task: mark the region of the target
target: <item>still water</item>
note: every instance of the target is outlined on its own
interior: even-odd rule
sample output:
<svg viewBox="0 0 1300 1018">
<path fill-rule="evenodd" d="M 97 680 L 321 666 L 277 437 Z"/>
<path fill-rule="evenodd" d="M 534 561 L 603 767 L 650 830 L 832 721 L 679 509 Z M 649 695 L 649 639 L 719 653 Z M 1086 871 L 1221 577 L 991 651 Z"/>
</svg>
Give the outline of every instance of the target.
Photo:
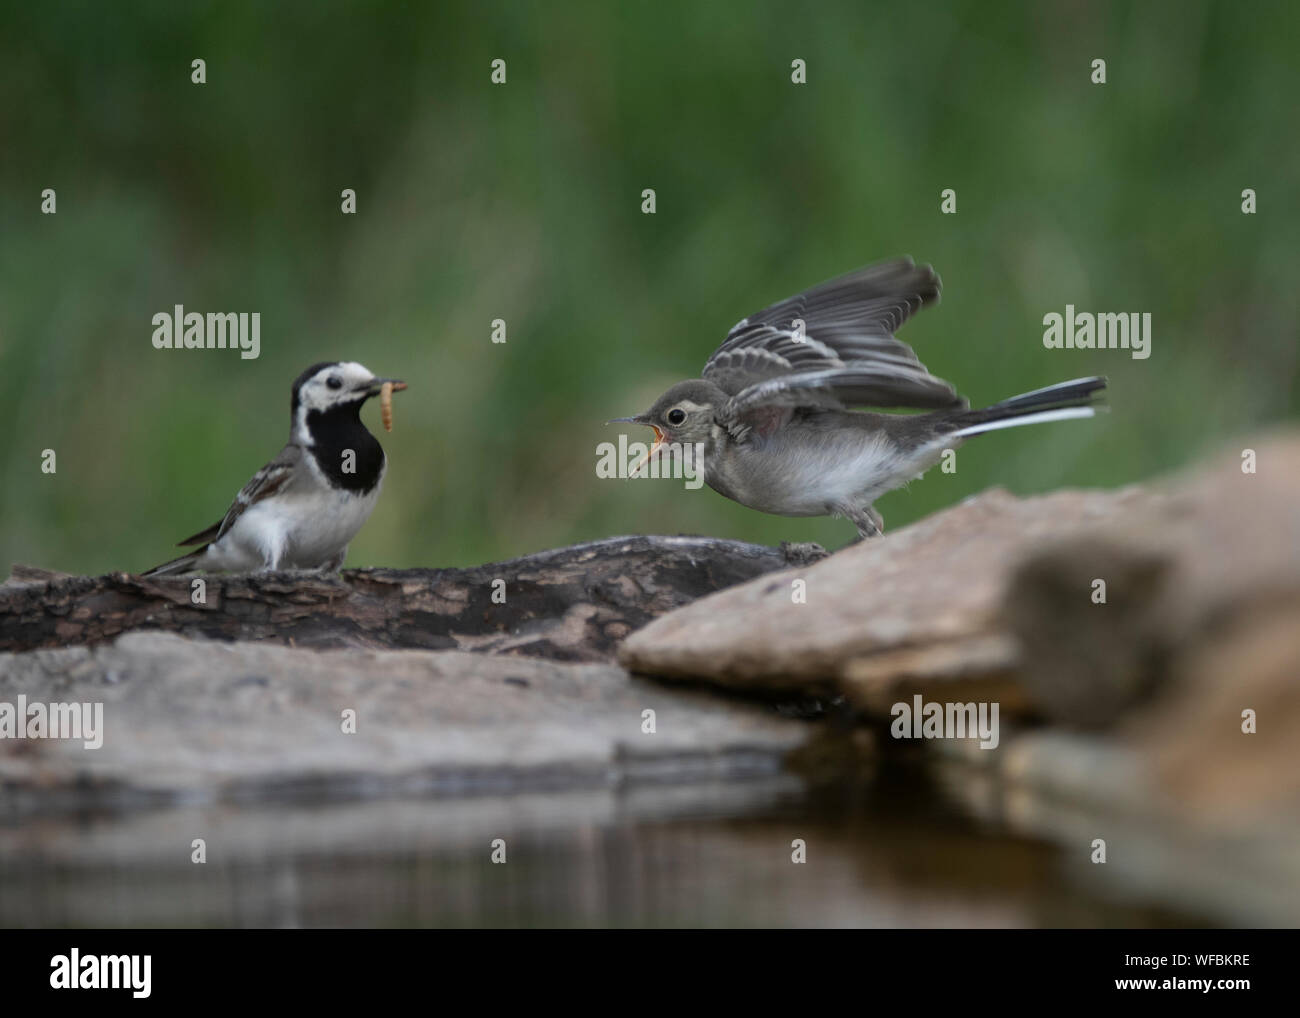
<svg viewBox="0 0 1300 1018">
<path fill-rule="evenodd" d="M 856 926 L 1059 927 L 1207 925 L 1199 916 L 1172 914 L 1148 902 L 1106 899 L 1056 847 L 1015 836 L 988 819 L 972 819 L 920 767 L 895 765 L 822 783 L 786 773 L 724 783 L 656 784 L 521 795 L 334 803 L 291 801 L 29 818 L 0 826 L 0 925 L 7 927 L 852 927 Z M 206 862 L 193 862 L 195 839 L 202 839 Z M 801 841 L 805 862 L 794 862 Z"/>
</svg>

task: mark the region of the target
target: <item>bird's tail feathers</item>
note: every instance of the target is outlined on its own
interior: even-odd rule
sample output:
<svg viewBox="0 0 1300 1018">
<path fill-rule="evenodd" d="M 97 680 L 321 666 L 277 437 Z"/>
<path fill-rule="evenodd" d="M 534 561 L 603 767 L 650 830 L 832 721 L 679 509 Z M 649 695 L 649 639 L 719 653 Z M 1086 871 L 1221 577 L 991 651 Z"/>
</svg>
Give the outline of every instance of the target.
<svg viewBox="0 0 1300 1018">
<path fill-rule="evenodd" d="M 139 575 L 146 576 L 173 575 L 195 571 L 207 548 L 207 544 L 195 551 L 164 563 L 148 570 Z"/>
<path fill-rule="evenodd" d="M 1067 381 L 1009 398 L 984 409 L 969 411 L 956 418 L 957 429 L 949 434 L 962 437 L 1005 428 L 1061 420 L 1091 417 L 1107 409 L 1098 396 L 1106 389 L 1107 381 L 1104 376 L 1094 376 Z"/>
</svg>

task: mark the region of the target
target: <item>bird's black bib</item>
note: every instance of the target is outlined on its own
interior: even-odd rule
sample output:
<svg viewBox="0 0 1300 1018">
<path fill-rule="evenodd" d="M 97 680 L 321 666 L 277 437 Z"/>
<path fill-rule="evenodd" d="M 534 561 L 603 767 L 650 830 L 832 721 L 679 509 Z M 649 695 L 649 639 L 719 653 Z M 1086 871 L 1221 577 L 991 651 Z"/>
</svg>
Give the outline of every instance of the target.
<svg viewBox="0 0 1300 1018">
<path fill-rule="evenodd" d="M 384 452 L 379 442 L 360 421 L 361 401 L 326 411 L 309 410 L 305 422 L 314 442 L 311 450 L 323 472 L 334 485 L 358 494 L 366 494 L 374 489 L 380 478 L 384 464 Z M 345 464 L 345 453 L 350 450 L 355 454 L 354 462 Z M 345 465 L 355 470 L 345 470 Z"/>
</svg>

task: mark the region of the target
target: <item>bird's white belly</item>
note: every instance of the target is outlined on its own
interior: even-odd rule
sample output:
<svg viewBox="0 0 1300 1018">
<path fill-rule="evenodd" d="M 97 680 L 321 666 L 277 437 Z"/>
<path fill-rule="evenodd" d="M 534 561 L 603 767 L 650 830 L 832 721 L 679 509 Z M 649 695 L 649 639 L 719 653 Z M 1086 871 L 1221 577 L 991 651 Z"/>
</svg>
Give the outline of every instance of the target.
<svg viewBox="0 0 1300 1018">
<path fill-rule="evenodd" d="M 908 478 L 898 479 L 901 464 L 897 446 L 886 435 L 871 436 L 860 432 L 830 433 L 817 436 L 802 435 L 796 451 L 778 438 L 744 448 L 728 472 L 729 496 L 760 511 L 789 516 L 814 516 L 827 514 L 829 506 L 862 506 Z"/>
<path fill-rule="evenodd" d="M 288 569 L 315 569 L 327 565 L 341 553 L 368 518 L 377 502 L 379 485 L 363 496 L 341 490 L 267 499 L 250 507 L 239 517 L 225 536 L 209 549 L 208 557 L 218 568 L 241 571 L 269 568 Z"/>
</svg>

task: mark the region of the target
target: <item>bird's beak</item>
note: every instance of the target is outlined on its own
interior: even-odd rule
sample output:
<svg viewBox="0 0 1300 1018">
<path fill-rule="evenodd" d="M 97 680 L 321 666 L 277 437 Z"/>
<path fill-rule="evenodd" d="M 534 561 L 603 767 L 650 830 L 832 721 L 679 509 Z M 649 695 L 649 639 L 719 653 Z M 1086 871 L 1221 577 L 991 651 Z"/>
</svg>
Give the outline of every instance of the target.
<svg viewBox="0 0 1300 1018">
<path fill-rule="evenodd" d="M 659 451 L 665 439 L 664 432 L 649 420 L 645 414 L 631 417 L 612 419 L 607 423 L 631 423 L 642 424 L 653 429 L 655 436 L 655 441 L 645 455 L 630 472 L 628 476 L 635 476 Z"/>
<path fill-rule="evenodd" d="M 397 379 L 375 378 L 366 383 L 364 388 L 368 396 L 376 396 L 380 394 L 381 389 L 384 384 L 391 384 L 394 392 L 407 389 L 407 384 L 403 381 Z"/>
<path fill-rule="evenodd" d="M 655 441 L 645 455 L 630 472 L 630 476 L 635 476 L 658 453 L 662 446 L 665 438 L 663 431 L 657 426 L 650 424 L 655 436 Z"/>
</svg>

